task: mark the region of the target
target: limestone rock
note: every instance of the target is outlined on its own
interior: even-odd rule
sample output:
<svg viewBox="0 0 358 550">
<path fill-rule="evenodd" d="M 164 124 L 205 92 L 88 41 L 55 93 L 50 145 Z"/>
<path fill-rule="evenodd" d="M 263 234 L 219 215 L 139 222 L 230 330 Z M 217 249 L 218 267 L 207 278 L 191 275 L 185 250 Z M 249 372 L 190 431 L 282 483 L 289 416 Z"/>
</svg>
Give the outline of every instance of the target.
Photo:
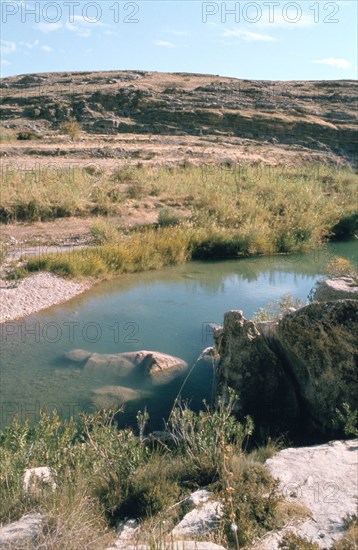
<svg viewBox="0 0 358 550">
<path fill-rule="evenodd" d="M 207 534 L 215 529 L 223 513 L 223 508 L 221 503 L 211 500 L 203 501 L 202 504 L 186 514 L 180 522 L 172 531 L 170 536 L 176 539 L 183 537 L 199 537 Z"/>
<path fill-rule="evenodd" d="M 134 544 L 136 535 L 138 535 L 139 531 L 139 525 L 135 519 L 129 519 L 121 522 L 117 526 L 117 537 L 112 547 L 106 550 L 125 550 L 131 547 L 130 544 Z M 143 547 L 146 548 L 146 546 L 140 545 L 135 545 L 135 549 Z"/>
<path fill-rule="evenodd" d="M 213 496 L 211 492 L 205 489 L 199 489 L 191 494 L 186 500 L 185 502 L 189 504 L 191 504 L 195 506 L 198 506 L 209 501 L 210 497 Z"/>
<path fill-rule="evenodd" d="M 162 372 L 175 368 L 180 368 L 178 369 L 186 368 L 187 366 L 186 362 L 181 359 L 177 357 L 162 353 L 153 351 L 138 351 L 136 359 L 141 365 L 145 364 L 148 371 L 151 375 L 155 375 Z"/>
<path fill-rule="evenodd" d="M 313 303 L 283 317 L 278 326 L 276 341 L 278 345 L 280 355 L 287 366 L 287 372 L 296 388 L 301 405 L 301 415 L 307 428 L 320 433 L 329 434 L 334 432 L 332 423 L 336 416 L 336 408 L 341 407 L 343 402 L 347 402 L 353 410 L 358 408 L 358 348 L 357 344 L 358 324 L 358 302 L 354 300 L 341 300 L 336 302 Z"/>
<path fill-rule="evenodd" d="M 341 436 L 341 432 L 334 426 L 336 411 L 346 401 L 353 410 L 358 408 L 358 348 L 357 344 L 358 324 L 358 302 L 354 300 L 338 300 L 333 302 L 313 303 L 285 315 L 278 321 L 272 324 L 256 324 L 244 318 L 241 311 L 230 311 L 225 314 L 223 333 L 220 339 L 220 361 L 217 378 L 217 397 L 226 397 L 229 388 L 234 389 L 239 398 L 239 413 L 252 416 L 256 426 L 269 429 L 271 433 L 285 429 L 307 434 L 315 432 L 333 437 Z"/>
<path fill-rule="evenodd" d="M 187 368 L 187 363 L 181 359 L 170 355 L 154 351 L 141 350 L 136 352 L 130 352 L 115 354 L 105 354 L 93 353 L 78 349 L 66 352 L 65 357 L 73 361 L 78 362 L 86 361 L 84 369 L 88 371 L 108 371 L 112 373 L 116 373 L 121 376 L 125 376 L 130 374 L 135 369 L 144 374 L 150 375 L 157 379 L 157 383 L 167 383 L 174 375 L 178 374 Z M 170 371 L 170 376 L 165 374 Z"/>
<path fill-rule="evenodd" d="M 266 339 L 254 323 L 244 317 L 242 311 L 230 311 L 225 313 L 223 331 L 220 337 L 220 364 L 218 370 L 218 384 L 217 394 L 226 397 L 228 388 L 233 388 L 238 395 L 240 411 L 244 414 L 252 416 L 256 425 L 261 427 L 274 426 L 280 429 L 286 429 L 295 422 L 299 414 L 298 404 L 294 389 L 288 379 L 281 361 Z"/>
<path fill-rule="evenodd" d="M 335 540 L 339 540 L 344 534 L 344 526 L 343 519 L 347 514 L 352 515 L 357 513 L 357 504 L 358 482 L 357 476 L 358 460 L 358 439 L 347 441 L 332 441 L 323 445 L 297 448 L 288 448 L 281 451 L 265 463 L 273 476 L 279 479 L 281 491 L 288 500 L 305 505 L 311 514 L 311 518 L 302 522 L 300 525 L 287 528 L 292 531 L 315 542 L 322 548 L 330 548 Z M 264 537 L 262 543 L 254 547 L 261 550 L 275 550 L 283 532 Z"/>
<path fill-rule="evenodd" d="M 93 398 L 93 402 L 96 407 L 100 409 L 106 409 L 115 407 L 120 406 L 130 401 L 135 401 L 143 397 L 143 392 L 129 388 L 121 386 L 104 386 L 104 387 L 93 390 L 94 397 Z"/>
<path fill-rule="evenodd" d="M 45 485 L 53 490 L 55 490 L 57 486 L 55 480 L 55 472 L 51 468 L 47 467 L 35 467 L 37 468 L 26 469 L 24 473 L 23 480 L 23 489 L 26 494 L 32 493 L 41 493 L 41 492 Z"/>
<path fill-rule="evenodd" d="M 351 299 L 358 300 L 358 285 L 356 281 L 351 277 L 339 277 L 319 282 L 313 296 L 314 300 L 321 302 L 331 301 L 345 299 Z"/>
<path fill-rule="evenodd" d="M 69 359 L 70 361 L 77 362 L 83 362 L 87 360 L 92 354 L 92 353 L 85 350 L 79 349 L 75 349 L 65 353 L 65 358 Z"/>
<path fill-rule="evenodd" d="M 17 521 L 4 526 L 0 528 L 0 548 L 3 550 L 9 549 L 14 550 L 15 548 L 18 550 L 27 548 L 31 543 L 35 543 L 36 540 L 41 533 L 45 523 L 45 515 L 38 513 L 30 513 L 25 515 Z"/>
<path fill-rule="evenodd" d="M 88 359 L 84 367 L 85 371 L 94 371 L 98 370 L 102 371 L 107 371 L 111 373 L 115 373 L 121 376 L 127 376 L 134 369 L 135 365 L 132 361 L 127 358 L 124 354 L 104 354 L 92 353 Z"/>
<path fill-rule="evenodd" d="M 161 543 L 162 550 L 227 550 L 222 546 L 218 545 L 212 542 L 195 541 L 185 540 L 178 541 L 165 543 L 165 542 Z M 134 546 L 127 546 L 125 550 L 150 550 L 149 546 L 145 545 L 138 545 Z M 107 550 L 116 550 L 115 547 Z"/>
</svg>

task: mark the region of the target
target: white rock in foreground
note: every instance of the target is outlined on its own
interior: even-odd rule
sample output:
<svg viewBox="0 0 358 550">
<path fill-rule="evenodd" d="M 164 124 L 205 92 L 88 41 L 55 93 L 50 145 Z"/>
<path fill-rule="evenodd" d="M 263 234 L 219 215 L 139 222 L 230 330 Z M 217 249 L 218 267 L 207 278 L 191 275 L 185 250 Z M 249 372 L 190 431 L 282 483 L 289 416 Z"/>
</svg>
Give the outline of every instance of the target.
<svg viewBox="0 0 358 550">
<path fill-rule="evenodd" d="M 221 546 L 211 542 L 189 541 L 176 541 L 169 543 L 162 543 L 160 547 L 163 550 L 227 550 Z M 150 547 L 146 545 L 140 545 L 136 546 L 127 546 L 125 550 L 150 550 Z"/>
<path fill-rule="evenodd" d="M 47 467 L 38 467 L 36 468 L 26 469 L 24 473 L 23 480 L 23 488 L 25 493 L 35 493 L 40 492 L 43 484 L 49 487 L 53 490 L 57 488 L 55 481 L 55 474 L 53 470 Z"/>
<path fill-rule="evenodd" d="M 134 543 L 134 539 L 139 532 L 139 527 L 138 522 L 134 519 L 130 519 L 128 520 L 119 522 L 117 529 L 117 537 L 115 541 L 113 546 L 106 550 L 125 550 L 130 547 L 128 543 Z"/>
<path fill-rule="evenodd" d="M 30 513 L 25 515 L 17 521 L 0 528 L 0 547 L 2 550 L 9 549 L 21 548 L 36 541 L 36 539 L 40 534 L 45 523 L 45 515 L 38 513 Z"/>
<path fill-rule="evenodd" d="M 221 518 L 223 513 L 222 508 L 222 504 L 216 501 L 204 500 L 201 505 L 200 505 L 185 515 L 178 525 L 171 532 L 170 536 L 176 539 L 183 537 L 199 537 L 207 534 L 216 529 L 219 519 Z"/>
<path fill-rule="evenodd" d="M 285 449 L 266 461 L 267 466 L 274 477 L 279 479 L 281 491 L 288 500 L 305 505 L 311 513 L 311 519 L 305 521 L 292 529 L 295 533 L 317 543 L 321 548 L 330 548 L 334 541 L 344 537 L 344 525 L 343 520 L 347 514 L 352 515 L 357 513 L 358 475 L 358 439 L 347 441 L 333 441 L 326 444 L 309 447 Z M 257 548 L 273 550 L 277 549 L 280 538 L 277 533 L 265 538 Z"/>
</svg>

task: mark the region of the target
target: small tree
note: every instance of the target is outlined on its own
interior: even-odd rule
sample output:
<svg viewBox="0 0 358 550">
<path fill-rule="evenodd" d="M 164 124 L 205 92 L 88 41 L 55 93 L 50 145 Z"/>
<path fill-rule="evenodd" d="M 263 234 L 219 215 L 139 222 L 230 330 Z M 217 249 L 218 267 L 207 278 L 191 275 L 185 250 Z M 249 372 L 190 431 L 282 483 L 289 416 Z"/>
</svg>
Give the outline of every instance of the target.
<svg viewBox="0 0 358 550">
<path fill-rule="evenodd" d="M 70 117 L 69 119 L 61 124 L 61 131 L 67 135 L 70 136 L 72 142 L 73 140 L 79 136 L 81 130 L 81 126 L 79 122 L 73 117 Z"/>
</svg>

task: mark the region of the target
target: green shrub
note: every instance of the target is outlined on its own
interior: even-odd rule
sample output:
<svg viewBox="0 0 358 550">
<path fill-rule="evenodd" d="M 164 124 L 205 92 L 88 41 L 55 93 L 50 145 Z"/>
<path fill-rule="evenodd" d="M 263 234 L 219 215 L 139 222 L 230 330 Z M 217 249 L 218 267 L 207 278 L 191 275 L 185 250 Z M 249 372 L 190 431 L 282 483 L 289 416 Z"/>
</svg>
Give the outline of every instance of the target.
<svg viewBox="0 0 358 550">
<path fill-rule="evenodd" d="M 237 400 L 231 391 L 229 401 L 220 400 L 218 407 L 214 411 L 206 406 L 205 410 L 196 414 L 184 406 L 178 406 L 173 409 L 168 422 L 167 428 L 176 446 L 182 454 L 190 459 L 194 467 L 200 475 L 202 484 L 213 482 L 217 479 L 221 471 L 221 466 L 225 447 L 230 444 L 235 448 L 241 450 L 243 443 L 253 432 L 253 425 L 251 420 L 248 416 L 244 424 L 239 423 L 232 414 Z"/>
<path fill-rule="evenodd" d="M 17 140 L 29 140 L 40 139 L 40 136 L 34 132 L 30 131 L 19 131 L 17 135 Z"/>
<path fill-rule="evenodd" d="M 358 437 L 358 410 L 352 410 L 348 403 L 344 402 L 341 409 L 336 408 L 336 418 L 333 424 L 335 428 L 344 433 L 348 437 Z"/>
<path fill-rule="evenodd" d="M 159 211 L 158 220 L 158 225 L 162 227 L 172 226 L 177 225 L 182 221 L 182 216 L 179 214 L 173 209 L 168 207 L 164 207 Z"/>
<path fill-rule="evenodd" d="M 240 547 L 248 544 L 256 538 L 261 536 L 267 531 L 279 528 L 282 524 L 278 505 L 283 500 L 278 491 L 278 482 L 271 477 L 267 469 L 261 464 L 254 462 L 246 461 L 236 455 L 228 448 L 223 470 L 225 529 L 228 540 L 232 543 L 238 543 Z"/>
<path fill-rule="evenodd" d="M 291 532 L 285 535 L 278 545 L 281 550 L 319 550 L 320 546 L 316 543 L 312 543 L 307 539 Z"/>
<path fill-rule="evenodd" d="M 128 198 L 133 199 L 140 199 L 144 197 L 145 195 L 145 188 L 143 184 L 137 181 L 133 182 L 129 182 L 127 189 L 127 194 Z"/>
<path fill-rule="evenodd" d="M 81 129 L 81 124 L 74 117 L 70 117 L 67 121 L 63 122 L 60 126 L 60 129 L 62 132 L 70 137 L 72 141 L 80 135 Z"/>
</svg>

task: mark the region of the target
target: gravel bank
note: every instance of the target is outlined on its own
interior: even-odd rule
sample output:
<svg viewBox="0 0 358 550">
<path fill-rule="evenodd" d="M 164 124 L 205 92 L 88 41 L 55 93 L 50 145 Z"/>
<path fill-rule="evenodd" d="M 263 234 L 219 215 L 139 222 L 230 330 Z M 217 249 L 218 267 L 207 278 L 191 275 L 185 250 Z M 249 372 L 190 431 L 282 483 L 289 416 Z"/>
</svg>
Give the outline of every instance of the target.
<svg viewBox="0 0 358 550">
<path fill-rule="evenodd" d="M 65 280 L 55 275 L 47 273 L 39 273 L 23 280 L 14 287 L 13 284 L 0 288 L 0 323 L 16 319 L 66 301 L 90 288 L 91 283 L 87 282 L 82 283 Z"/>
</svg>

